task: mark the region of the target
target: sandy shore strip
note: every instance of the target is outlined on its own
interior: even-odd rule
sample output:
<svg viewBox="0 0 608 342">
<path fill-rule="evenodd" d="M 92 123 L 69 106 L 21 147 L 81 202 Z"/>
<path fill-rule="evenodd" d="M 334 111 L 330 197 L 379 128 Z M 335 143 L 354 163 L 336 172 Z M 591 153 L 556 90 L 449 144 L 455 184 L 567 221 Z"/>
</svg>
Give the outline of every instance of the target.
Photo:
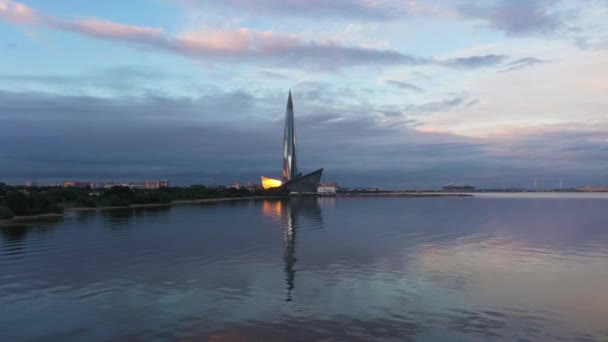
<svg viewBox="0 0 608 342">
<path fill-rule="evenodd" d="M 64 214 L 58 213 L 47 213 L 49 214 L 44 214 L 24 216 L 16 216 L 11 219 L 6 219 L 0 220 L 0 227 L 4 226 L 13 225 L 17 224 L 30 222 L 50 220 L 62 218 L 64 217 Z"/>
<path fill-rule="evenodd" d="M 250 197 L 218 198 L 213 198 L 190 200 L 176 200 L 171 202 L 165 203 L 134 204 L 129 206 L 121 207 L 103 207 L 81 208 L 83 207 L 65 208 L 66 212 L 98 211 L 107 210 L 125 209 L 144 208 L 167 207 L 179 205 L 192 204 L 207 203 L 224 202 L 237 201 L 248 200 L 271 199 L 277 199 L 282 197 L 276 196 L 248 196 Z"/>
</svg>

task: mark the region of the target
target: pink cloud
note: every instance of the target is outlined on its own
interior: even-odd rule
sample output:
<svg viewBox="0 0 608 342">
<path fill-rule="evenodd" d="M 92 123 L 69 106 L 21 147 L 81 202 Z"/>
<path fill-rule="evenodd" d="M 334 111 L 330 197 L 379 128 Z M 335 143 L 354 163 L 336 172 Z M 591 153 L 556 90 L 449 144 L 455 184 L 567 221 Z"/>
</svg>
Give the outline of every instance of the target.
<svg viewBox="0 0 608 342">
<path fill-rule="evenodd" d="M 0 0 L 0 20 L 18 25 L 39 26 L 55 29 L 74 32 L 81 34 L 99 38 L 132 40 L 149 39 L 160 39 L 164 34 L 164 30 L 160 28 L 144 27 L 132 25 L 127 25 L 94 19 L 65 20 L 42 14 L 26 5 L 12 0 Z"/>
<path fill-rule="evenodd" d="M 16 24 L 25 25 L 33 25 L 37 24 L 41 21 L 41 17 L 36 11 L 29 7 L 23 4 L 14 1 L 8 0 L 0 0 L 0 20 Z"/>
<path fill-rule="evenodd" d="M 246 52 L 254 45 L 256 38 L 256 32 L 246 28 L 242 28 L 235 31 L 223 30 L 218 30 L 214 31 L 204 30 L 193 32 L 189 32 L 176 37 L 175 41 L 177 45 L 183 48 L 194 52 L 198 51 L 239 52 Z"/>
<path fill-rule="evenodd" d="M 331 69 L 346 66 L 378 63 L 395 64 L 412 64 L 419 63 L 419 59 L 388 50 L 379 50 L 356 47 L 345 47 L 334 41 L 318 42 L 306 41 L 295 35 L 278 34 L 271 31 L 257 31 L 246 28 L 242 28 L 235 30 L 201 30 L 182 34 L 170 39 L 166 48 L 172 52 L 195 57 L 206 57 L 219 56 L 224 57 L 223 61 L 238 59 L 240 61 L 253 61 L 263 63 L 282 64 L 295 67 L 310 67 L 318 69 Z"/>
<path fill-rule="evenodd" d="M 144 27 L 132 25 L 126 25 L 107 21 L 103 21 L 95 19 L 85 19 L 74 22 L 68 22 L 63 28 L 83 34 L 101 38 L 134 40 L 145 39 L 161 39 L 165 34 L 163 28 Z"/>
<path fill-rule="evenodd" d="M 415 64 L 428 63 L 430 60 L 405 55 L 393 50 L 381 50 L 359 47 L 345 47 L 334 41 L 319 42 L 305 41 L 294 35 L 277 34 L 271 31 L 258 31 L 246 28 L 234 30 L 202 30 L 184 33 L 176 36 L 169 35 L 161 28 L 128 25 L 95 19 L 86 19 L 68 20 L 43 14 L 23 4 L 9 0 L 0 0 L 0 20 L 17 25 L 36 26 L 75 33 L 99 39 L 126 42 L 192 58 L 207 59 L 222 57 L 222 61 L 245 61 L 266 64 L 323 69 L 334 69 L 346 66 L 373 64 Z"/>
<path fill-rule="evenodd" d="M 223 30 L 204 30 L 182 34 L 176 37 L 174 41 L 176 46 L 191 53 L 236 53 L 241 55 L 262 54 L 270 54 L 274 51 L 284 51 L 291 48 L 296 48 L 302 45 L 300 39 L 295 36 L 280 35 L 269 31 L 257 31 L 246 28 L 241 28 L 235 31 Z"/>
<path fill-rule="evenodd" d="M 138 42 L 145 42 L 149 43 L 154 41 L 161 42 L 165 37 L 165 31 L 161 28 L 147 27 L 132 25 L 128 25 L 95 19 L 81 19 L 69 21 L 52 17 L 45 17 L 44 26 L 51 28 L 75 33 L 100 39 L 119 40 Z"/>
<path fill-rule="evenodd" d="M 362 47 L 344 46 L 334 40 L 320 41 L 306 41 L 295 35 L 280 34 L 270 31 L 258 31 L 246 28 L 234 30 L 211 30 L 207 29 L 185 33 L 175 36 L 170 35 L 160 28 L 124 24 L 96 19 L 83 19 L 69 20 L 43 14 L 27 6 L 12 0 L 0 0 L 0 20 L 17 25 L 35 26 L 70 32 L 98 39 L 117 41 L 193 58 L 212 60 L 220 56 L 222 62 L 247 62 L 301 68 L 327 70 L 351 66 L 374 65 L 406 65 L 437 64 L 460 67 L 473 67 L 491 65 L 501 62 L 506 56 L 477 56 L 462 58 L 452 61 L 441 61 L 404 54 L 394 50 L 386 50 Z M 349 2 L 342 0 L 335 3 L 324 0 L 313 0 L 312 5 L 342 6 Z M 307 6 L 311 3 L 300 0 L 290 0 L 289 4 L 295 6 Z M 363 1 L 364 6 L 375 6 L 373 1 Z"/>
</svg>

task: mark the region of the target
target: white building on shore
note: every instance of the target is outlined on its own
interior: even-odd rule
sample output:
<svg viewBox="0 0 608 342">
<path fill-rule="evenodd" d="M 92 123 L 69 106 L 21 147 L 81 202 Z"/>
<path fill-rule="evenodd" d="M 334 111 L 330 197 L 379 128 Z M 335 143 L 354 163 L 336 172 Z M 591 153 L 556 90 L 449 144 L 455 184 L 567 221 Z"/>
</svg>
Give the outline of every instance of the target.
<svg viewBox="0 0 608 342">
<path fill-rule="evenodd" d="M 320 183 L 317 190 L 319 196 L 336 196 L 337 191 L 338 187 L 337 183 Z"/>
</svg>

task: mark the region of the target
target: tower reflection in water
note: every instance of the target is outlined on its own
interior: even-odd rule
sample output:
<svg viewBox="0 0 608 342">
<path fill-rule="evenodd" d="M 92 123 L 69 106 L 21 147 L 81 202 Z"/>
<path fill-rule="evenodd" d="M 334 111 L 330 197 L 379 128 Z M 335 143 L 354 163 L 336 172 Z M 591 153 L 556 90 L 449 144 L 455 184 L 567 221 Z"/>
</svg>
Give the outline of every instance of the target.
<svg viewBox="0 0 608 342">
<path fill-rule="evenodd" d="M 283 251 L 284 269 L 287 291 L 287 302 L 292 301 L 292 291 L 295 287 L 295 281 L 296 271 L 295 266 L 297 261 L 296 252 L 296 244 L 298 231 L 314 230 L 323 228 L 323 222 L 320 203 L 320 199 L 313 197 L 293 197 L 287 200 L 264 201 L 262 207 L 264 215 L 267 216 L 280 219 L 283 232 Z"/>
</svg>

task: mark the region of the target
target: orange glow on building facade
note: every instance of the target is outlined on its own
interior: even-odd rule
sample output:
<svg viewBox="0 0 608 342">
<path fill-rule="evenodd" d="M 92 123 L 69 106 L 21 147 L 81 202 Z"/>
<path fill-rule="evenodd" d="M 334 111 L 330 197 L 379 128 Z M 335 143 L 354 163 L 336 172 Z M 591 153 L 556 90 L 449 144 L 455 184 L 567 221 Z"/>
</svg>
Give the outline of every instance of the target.
<svg viewBox="0 0 608 342">
<path fill-rule="evenodd" d="M 261 179 L 262 183 L 262 187 L 266 190 L 268 189 L 280 187 L 283 184 L 282 181 L 262 176 Z"/>
</svg>

